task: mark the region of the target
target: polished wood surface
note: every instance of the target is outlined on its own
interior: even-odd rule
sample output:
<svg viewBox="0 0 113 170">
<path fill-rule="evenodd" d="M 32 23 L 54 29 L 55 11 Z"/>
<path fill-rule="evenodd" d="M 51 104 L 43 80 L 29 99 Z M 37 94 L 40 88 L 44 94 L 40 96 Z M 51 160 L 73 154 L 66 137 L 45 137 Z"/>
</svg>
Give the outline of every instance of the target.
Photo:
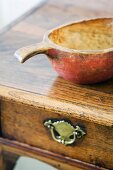
<svg viewBox="0 0 113 170">
<path fill-rule="evenodd" d="M 3 136 L 12 140 L 16 140 L 36 147 L 51 151 L 51 152 L 56 153 L 65 157 L 68 157 L 97 165 L 101 167 L 109 168 L 113 168 L 112 159 L 113 161 L 113 128 L 105 126 L 106 125 L 99 125 L 95 123 L 92 122 L 79 119 L 76 118 L 76 113 L 74 116 L 70 114 L 69 113 L 69 112 L 66 113 L 62 111 L 58 108 L 60 110 L 53 110 L 55 109 L 50 107 L 48 108 L 44 108 L 40 106 L 42 105 L 38 105 L 37 100 L 34 100 L 34 101 L 36 105 L 35 106 L 31 103 L 28 104 L 21 101 L 17 102 L 18 101 L 4 101 L 1 103 L 2 113 L 2 126 Z M 43 122 L 48 119 L 50 118 L 55 119 L 66 119 L 70 120 L 73 125 L 78 125 L 82 127 L 86 133 L 86 134 L 83 138 L 78 141 L 73 145 L 67 146 L 65 146 L 53 140 L 53 139 L 49 131 L 45 128 Z M 11 95 L 11 90 L 10 93 Z M 19 90 L 18 93 L 19 95 Z"/>
<path fill-rule="evenodd" d="M 88 1 L 84 0 L 79 1 L 75 0 L 72 1 L 68 0 L 63 1 L 59 0 L 49 0 L 42 6 L 33 13 L 10 29 L 10 30 L 0 35 L 0 94 L 1 122 L 2 136 L 17 140 L 43 149 L 47 149 L 63 156 L 68 156 L 71 158 L 75 158 L 87 162 L 108 168 L 113 168 L 113 141 L 112 143 L 113 135 L 113 79 L 105 82 L 93 85 L 75 85 L 62 79 L 63 78 L 58 77 L 51 67 L 45 55 L 40 55 L 33 58 L 24 64 L 20 64 L 13 55 L 15 51 L 19 48 L 27 45 L 36 43 L 41 41 L 45 31 L 58 25 L 66 23 L 71 20 L 75 20 L 92 17 L 112 17 L 113 15 L 112 4 L 113 6 L 113 0 L 102 0 L 99 1 L 95 0 Z M 77 146 L 71 147 L 73 146 L 66 147 L 53 141 L 48 131 L 43 126 L 42 121 L 47 118 L 67 118 L 74 124 L 79 123 L 85 126 L 87 134 L 81 142 Z M 50 161 L 51 164 L 56 164 L 55 160 L 53 163 Z M 14 151 L 12 146 L 10 150 Z M 65 164 L 64 168 L 69 166 Z M 4 147 L 6 150 L 9 148 Z M 45 144 L 41 141 L 45 141 Z M 20 147 L 17 151 L 19 152 Z M 73 170 L 72 163 L 71 165 Z"/>
<path fill-rule="evenodd" d="M 15 50 L 23 46 L 24 46 L 41 41 L 45 31 L 54 27 L 60 24 L 66 23 L 71 20 L 77 20 L 82 18 L 97 17 L 104 16 L 109 17 L 113 15 L 113 13 L 111 9 L 113 1 L 112 0 L 107 3 L 109 1 L 96 1 L 92 0 L 88 3 L 88 7 L 85 0 L 79 2 L 75 0 L 73 1 L 66 0 L 65 3 L 61 1 L 55 1 L 49 0 L 39 9 L 31 15 L 22 21 L 17 24 L 4 34 L 1 35 L 0 40 L 0 84 L 11 87 L 27 91 L 37 94 L 41 96 L 54 99 L 58 102 L 64 101 L 68 103 L 74 104 L 73 112 L 74 112 L 78 115 L 84 119 L 91 120 L 95 122 L 102 123 L 112 127 L 113 117 L 113 99 L 113 81 L 111 80 L 104 83 L 97 84 L 88 86 L 82 85 L 84 86 L 75 85 L 68 82 L 57 76 L 56 72 L 54 72 L 49 63 L 46 56 L 42 55 L 37 56 L 22 65 L 13 57 Z M 65 105 L 64 109 L 68 107 Z M 2 86 L 0 89 L 2 90 Z"/>
<path fill-rule="evenodd" d="M 82 162 L 78 160 L 67 157 L 62 156 L 52 152 L 37 148 L 29 146 L 30 145 L 23 144 L 15 141 L 11 141 L 7 139 L 0 138 L 0 144 L 2 147 L 3 156 L 8 160 L 6 161 L 11 161 L 13 164 L 15 160 L 16 161 L 19 156 L 28 156 L 37 159 L 41 161 L 43 161 L 49 164 L 50 164 L 55 167 L 62 170 L 96 170 L 106 170 L 108 169 L 98 167 L 98 166 L 93 165 L 83 162 Z M 9 154 L 12 157 L 8 157 Z"/>
</svg>

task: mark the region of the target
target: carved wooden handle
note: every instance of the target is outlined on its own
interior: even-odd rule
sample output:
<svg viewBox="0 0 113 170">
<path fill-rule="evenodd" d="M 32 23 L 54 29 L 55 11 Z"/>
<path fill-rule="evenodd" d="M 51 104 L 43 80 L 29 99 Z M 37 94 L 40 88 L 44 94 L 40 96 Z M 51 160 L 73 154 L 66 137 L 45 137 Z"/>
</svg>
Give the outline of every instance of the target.
<svg viewBox="0 0 113 170">
<path fill-rule="evenodd" d="M 52 47 L 48 47 L 48 45 L 46 43 L 42 42 L 40 43 L 24 47 L 17 50 L 14 55 L 15 55 L 16 58 L 22 63 L 23 63 L 30 58 L 36 55 L 41 53 L 45 53 L 47 50 L 51 48 Z"/>
</svg>

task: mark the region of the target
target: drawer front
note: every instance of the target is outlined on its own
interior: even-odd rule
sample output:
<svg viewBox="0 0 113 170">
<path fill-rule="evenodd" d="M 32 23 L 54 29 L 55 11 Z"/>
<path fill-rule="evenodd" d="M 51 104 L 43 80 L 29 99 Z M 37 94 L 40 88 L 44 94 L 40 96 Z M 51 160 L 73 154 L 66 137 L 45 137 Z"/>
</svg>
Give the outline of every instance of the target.
<svg viewBox="0 0 113 170">
<path fill-rule="evenodd" d="M 8 138 L 10 139 L 17 140 L 21 142 L 26 143 L 33 146 L 51 151 L 52 152 L 57 153 L 64 156 L 73 158 L 99 166 L 113 169 L 113 163 L 112 165 L 113 155 L 113 128 L 101 126 L 102 125 L 95 124 L 91 122 L 87 122 L 73 118 L 71 115 L 60 114 L 51 110 L 45 110 L 42 108 L 37 108 L 20 103 L 18 103 L 11 101 L 10 102 L 6 101 L 2 103 L 2 126 L 3 136 Z M 47 127 L 44 126 L 44 122 L 48 120 L 48 119 L 53 120 L 66 120 L 70 122 L 73 126 L 75 128 L 78 124 L 86 134 L 81 138 L 73 143 L 72 145 L 65 145 L 54 140 L 53 139 L 51 134 Z"/>
</svg>

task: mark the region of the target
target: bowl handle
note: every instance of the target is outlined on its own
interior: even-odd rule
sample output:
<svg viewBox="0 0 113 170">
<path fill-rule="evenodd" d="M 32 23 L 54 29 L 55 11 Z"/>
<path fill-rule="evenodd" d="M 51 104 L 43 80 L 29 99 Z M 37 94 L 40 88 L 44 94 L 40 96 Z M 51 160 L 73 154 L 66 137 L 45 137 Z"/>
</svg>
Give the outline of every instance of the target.
<svg viewBox="0 0 113 170">
<path fill-rule="evenodd" d="M 14 54 L 17 59 L 22 63 L 23 63 L 30 58 L 38 54 L 45 53 L 46 53 L 47 50 L 51 48 L 52 47 L 48 47 L 48 45 L 44 42 L 40 42 L 42 43 L 39 43 L 32 45 L 21 48 L 16 51 L 15 54 Z"/>
</svg>

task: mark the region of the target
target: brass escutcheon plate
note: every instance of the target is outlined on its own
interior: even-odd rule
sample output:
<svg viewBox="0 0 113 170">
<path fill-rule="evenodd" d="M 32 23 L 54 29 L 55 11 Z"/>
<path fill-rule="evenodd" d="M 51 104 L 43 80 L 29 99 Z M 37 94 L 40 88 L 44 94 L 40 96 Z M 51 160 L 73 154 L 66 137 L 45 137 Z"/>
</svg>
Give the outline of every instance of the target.
<svg viewBox="0 0 113 170">
<path fill-rule="evenodd" d="M 61 120 L 55 120 L 57 121 L 50 119 L 48 121 L 47 119 L 44 123 L 44 127 L 45 126 L 49 129 L 54 140 L 65 145 L 70 145 L 72 144 L 79 139 L 83 137 L 86 133 L 80 126 L 76 125 L 75 127 L 68 122 L 69 121 Z"/>
</svg>

